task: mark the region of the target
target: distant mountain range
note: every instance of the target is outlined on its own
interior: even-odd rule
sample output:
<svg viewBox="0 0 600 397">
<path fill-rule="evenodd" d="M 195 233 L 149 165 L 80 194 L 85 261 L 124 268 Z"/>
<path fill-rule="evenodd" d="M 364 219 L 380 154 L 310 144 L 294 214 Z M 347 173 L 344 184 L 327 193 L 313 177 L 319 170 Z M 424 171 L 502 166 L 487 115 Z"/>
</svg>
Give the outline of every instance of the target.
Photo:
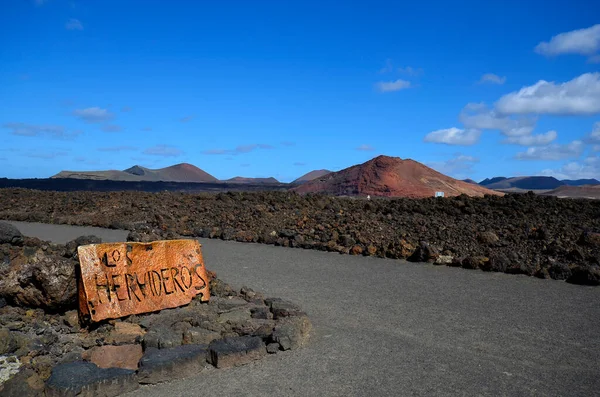
<svg viewBox="0 0 600 397">
<path fill-rule="evenodd" d="M 137 165 L 122 171 L 115 170 L 99 171 L 62 171 L 50 178 L 56 179 L 63 178 L 93 180 L 125 181 L 144 182 L 184 182 L 207 183 L 215 183 L 222 182 L 227 183 L 250 184 L 279 184 L 280 182 L 273 177 L 267 178 L 248 178 L 239 176 L 229 179 L 221 181 L 203 170 L 193 165 L 186 163 L 182 163 L 167 167 L 158 169 L 150 169 Z"/>
<path fill-rule="evenodd" d="M 187 163 L 183 163 L 159 169 L 150 169 L 137 165 L 122 171 L 115 170 L 99 171 L 62 171 L 50 178 L 56 179 L 63 178 L 95 180 L 128 181 L 142 181 L 153 182 L 157 181 L 170 182 L 217 182 L 218 179 L 195 166 Z"/>
<path fill-rule="evenodd" d="M 555 189 L 561 186 L 572 186 L 595 185 L 600 185 L 600 181 L 593 179 L 565 180 L 559 180 L 553 177 L 545 176 L 526 176 L 522 177 L 510 177 L 512 178 L 501 177 L 487 178 L 479 183 L 480 186 L 484 186 L 490 189 L 502 190 L 511 189 L 542 190 L 548 190 Z"/>
<path fill-rule="evenodd" d="M 150 169 L 137 165 L 122 171 L 117 170 L 97 171 L 61 171 L 50 179 L 95 181 L 116 183 L 135 182 L 188 183 L 186 184 L 201 183 L 214 186 L 213 188 L 206 186 L 202 189 L 239 189 L 255 190 L 260 189 L 289 189 L 301 193 L 323 193 L 337 195 L 364 195 L 398 197 L 430 197 L 440 190 L 447 196 L 466 194 L 472 196 L 482 196 L 486 194 L 501 194 L 496 191 L 515 191 L 540 190 L 553 191 L 555 195 L 578 195 L 574 189 L 559 189 L 563 187 L 583 187 L 579 191 L 587 196 L 598 191 L 597 189 L 583 191 L 593 185 L 600 185 L 600 181 L 595 179 L 559 180 L 553 177 L 543 176 L 502 177 L 487 178 L 478 183 L 470 179 L 461 181 L 442 174 L 414 160 L 383 156 L 378 156 L 372 160 L 335 172 L 324 169 L 312 171 L 296 179 L 291 184 L 281 183 L 276 178 L 251 178 L 239 176 L 225 180 L 219 180 L 196 166 L 187 163 L 183 163 L 159 169 Z M 186 186 L 184 190 L 192 189 Z"/>
</svg>

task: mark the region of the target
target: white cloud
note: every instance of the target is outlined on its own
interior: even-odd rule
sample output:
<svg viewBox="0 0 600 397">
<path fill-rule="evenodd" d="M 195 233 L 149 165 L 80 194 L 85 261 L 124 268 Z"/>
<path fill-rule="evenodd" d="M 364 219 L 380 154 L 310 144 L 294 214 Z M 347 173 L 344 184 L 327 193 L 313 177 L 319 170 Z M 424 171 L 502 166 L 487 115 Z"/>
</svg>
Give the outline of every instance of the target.
<svg viewBox="0 0 600 397">
<path fill-rule="evenodd" d="M 494 110 L 488 109 L 486 105 L 482 103 L 468 103 L 459 115 L 459 119 L 467 129 L 492 130 L 500 130 L 504 136 L 523 136 L 531 134 L 535 127 L 535 120 L 531 118 L 526 118 L 514 119 L 504 115 L 500 115 Z"/>
<path fill-rule="evenodd" d="M 567 82 L 558 84 L 541 80 L 531 86 L 524 87 L 517 92 L 513 92 L 503 96 L 496 102 L 495 107 L 501 114 L 543 114 L 566 115 L 590 115 L 600 113 L 600 72 L 583 74 Z"/>
<path fill-rule="evenodd" d="M 433 162 L 427 163 L 428 166 L 444 174 L 452 176 L 463 179 L 468 174 L 472 172 L 473 165 L 479 161 L 479 159 L 471 156 L 463 155 L 460 154 L 455 157 L 446 161 L 440 162 Z"/>
<path fill-rule="evenodd" d="M 391 92 L 398 91 L 409 88 L 411 87 L 411 83 L 408 81 L 400 79 L 397 80 L 388 82 L 380 82 L 376 83 L 376 88 L 381 92 Z"/>
<path fill-rule="evenodd" d="M 83 30 L 83 26 L 81 22 L 77 19 L 72 18 L 65 24 L 65 28 L 68 30 Z"/>
<path fill-rule="evenodd" d="M 542 175 L 553 176 L 558 179 L 600 179 L 600 157 L 596 155 L 588 156 L 583 162 L 570 162 L 557 169 L 546 169 L 541 172 Z"/>
<path fill-rule="evenodd" d="M 92 107 L 88 108 L 82 109 L 77 109 L 73 111 L 73 115 L 83 121 L 90 123 L 97 123 L 113 119 L 114 115 L 107 110 L 97 107 Z"/>
<path fill-rule="evenodd" d="M 502 85 L 506 82 L 506 77 L 502 77 L 492 73 L 486 73 L 480 78 L 479 82 L 480 84 L 487 83 Z"/>
<path fill-rule="evenodd" d="M 424 139 L 424 142 L 437 143 L 441 143 L 449 145 L 462 145 L 466 146 L 473 145 L 478 142 L 481 132 L 480 130 L 474 129 L 461 129 L 453 127 L 452 128 L 436 130 L 427 134 Z"/>
<path fill-rule="evenodd" d="M 593 127 L 592 132 L 589 133 L 583 140 L 587 143 L 596 144 L 600 144 L 600 122 L 596 122 Z"/>
<path fill-rule="evenodd" d="M 546 146 L 532 147 L 528 148 L 525 152 L 520 152 L 515 155 L 515 159 L 520 160 L 545 160 L 549 161 L 560 160 L 579 157 L 582 153 L 584 149 L 584 145 L 582 141 L 577 140 L 567 144 L 551 144 Z"/>
<path fill-rule="evenodd" d="M 515 144 L 525 146 L 543 146 L 548 144 L 554 141 L 557 137 L 557 132 L 553 130 L 541 134 L 533 135 L 510 136 L 502 143 Z"/>
<path fill-rule="evenodd" d="M 176 157 L 182 155 L 183 151 L 175 147 L 168 145 L 160 144 L 153 147 L 148 148 L 144 150 L 143 154 L 150 155 L 166 157 Z"/>
<path fill-rule="evenodd" d="M 592 55 L 600 50 L 600 24 L 597 24 L 592 27 L 570 31 L 553 36 L 549 42 L 541 42 L 535 47 L 535 51 L 540 54 L 548 56 L 553 56 L 563 54 L 571 54 Z"/>
<path fill-rule="evenodd" d="M 364 144 L 357 147 L 356 150 L 361 151 L 372 151 L 376 149 L 372 146 L 367 144 Z"/>
</svg>

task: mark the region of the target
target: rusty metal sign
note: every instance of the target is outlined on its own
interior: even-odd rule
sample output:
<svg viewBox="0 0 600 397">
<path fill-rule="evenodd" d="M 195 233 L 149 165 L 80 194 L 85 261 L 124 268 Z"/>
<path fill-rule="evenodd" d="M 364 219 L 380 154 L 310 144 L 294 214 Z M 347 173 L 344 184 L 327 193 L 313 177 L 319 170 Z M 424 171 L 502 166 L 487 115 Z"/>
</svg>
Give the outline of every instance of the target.
<svg viewBox="0 0 600 397">
<path fill-rule="evenodd" d="M 88 318 L 92 321 L 96 321 L 176 307 L 189 303 L 198 294 L 202 301 L 209 301 L 210 294 L 207 275 L 199 243 L 195 240 L 169 240 L 146 243 L 129 242 L 120 243 L 92 244 L 78 247 L 78 252 L 81 270 L 79 280 L 79 309 L 83 319 Z"/>
</svg>

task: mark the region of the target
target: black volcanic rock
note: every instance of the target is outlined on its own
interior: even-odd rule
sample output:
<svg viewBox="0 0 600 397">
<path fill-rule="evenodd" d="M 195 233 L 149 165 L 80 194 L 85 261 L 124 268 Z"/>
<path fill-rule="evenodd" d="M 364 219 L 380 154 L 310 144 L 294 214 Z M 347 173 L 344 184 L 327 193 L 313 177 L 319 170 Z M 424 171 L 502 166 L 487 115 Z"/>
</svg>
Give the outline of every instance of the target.
<svg viewBox="0 0 600 397">
<path fill-rule="evenodd" d="M 23 243 L 23 237 L 20 231 L 14 226 L 8 223 L 4 222 L 0 222 L 0 244 L 4 244 L 6 243 L 14 245 L 19 245 Z"/>
<path fill-rule="evenodd" d="M 121 192 L 80 192 L 72 193 L 48 192 L 20 189 L 6 189 L 0 195 L 0 218 L 17 220 L 108 227 L 118 221 L 137 239 L 162 239 L 171 236 L 200 236 L 236 241 L 259 242 L 283 246 L 400 259 L 410 258 L 463 267 L 463 258 L 472 257 L 464 265 L 484 270 L 541 276 L 560 279 L 567 277 L 572 282 L 590 283 L 600 260 L 600 247 L 598 235 L 600 231 L 600 200 L 568 199 L 532 194 L 512 194 L 474 198 L 464 195 L 455 197 L 415 199 L 399 198 L 341 198 L 318 194 L 299 195 L 292 192 L 236 192 L 212 194 Z M 578 266 L 582 269 L 569 276 L 567 267 L 572 270 Z M 430 248 L 419 245 L 426 240 Z M 0 259 L 11 256 L 7 251 Z"/>
</svg>

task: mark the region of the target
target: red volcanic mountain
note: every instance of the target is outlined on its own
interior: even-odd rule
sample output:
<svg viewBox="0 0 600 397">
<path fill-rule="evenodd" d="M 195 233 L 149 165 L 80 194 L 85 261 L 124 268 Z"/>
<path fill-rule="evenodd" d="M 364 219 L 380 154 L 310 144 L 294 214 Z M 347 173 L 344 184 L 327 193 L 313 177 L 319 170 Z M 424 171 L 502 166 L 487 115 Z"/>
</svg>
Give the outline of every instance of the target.
<svg viewBox="0 0 600 397">
<path fill-rule="evenodd" d="M 101 180 L 130 181 L 155 181 L 178 182 L 217 182 L 216 178 L 197 167 L 187 163 L 179 164 L 159 169 L 150 169 L 136 165 L 123 171 L 114 170 L 102 171 L 62 171 L 51 178 L 69 178 L 78 179 Z"/>
<path fill-rule="evenodd" d="M 420 163 L 410 159 L 404 160 L 395 157 L 379 156 L 370 161 L 328 174 L 324 176 L 305 183 L 293 189 L 297 192 L 302 193 L 316 192 L 337 195 L 348 195 L 402 197 L 420 198 L 425 197 L 433 197 L 437 191 L 442 191 L 447 196 L 454 196 L 464 194 L 471 196 L 498 195 L 502 194 L 477 185 L 457 180 L 442 174 Z"/>
<path fill-rule="evenodd" d="M 291 182 L 293 184 L 298 184 L 307 182 L 331 173 L 331 171 L 324 169 L 320 169 L 322 170 L 314 170 L 305 174 Z"/>
</svg>

